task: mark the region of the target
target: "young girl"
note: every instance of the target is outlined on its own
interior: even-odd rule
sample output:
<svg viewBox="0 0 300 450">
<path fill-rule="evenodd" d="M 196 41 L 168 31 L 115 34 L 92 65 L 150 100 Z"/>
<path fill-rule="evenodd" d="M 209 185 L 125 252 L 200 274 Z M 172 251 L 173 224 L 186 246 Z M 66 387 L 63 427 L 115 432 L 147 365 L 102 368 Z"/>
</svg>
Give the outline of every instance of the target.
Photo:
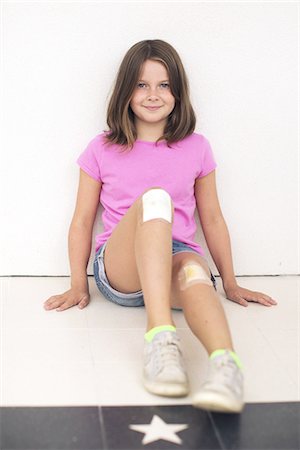
<svg viewBox="0 0 300 450">
<path fill-rule="evenodd" d="M 196 226 L 194 215 L 196 205 L 209 250 L 221 276 L 226 297 L 244 306 L 253 301 L 268 306 L 277 304 L 270 296 L 239 287 L 235 279 L 228 230 L 221 211 L 216 190 L 215 173 L 216 165 L 209 142 L 203 135 L 194 132 L 196 119 L 189 97 L 188 81 L 179 55 L 171 45 L 161 40 L 144 40 L 133 45 L 126 54 L 121 64 L 108 108 L 107 119 L 109 130 L 97 135 L 79 157 L 80 175 L 77 202 L 69 233 L 69 253 L 71 272 L 71 289 L 64 293 L 50 298 L 45 302 L 45 309 L 61 311 L 75 305 L 84 308 L 90 301 L 86 269 L 90 255 L 93 225 L 100 199 L 104 209 L 103 216 L 104 232 L 96 237 L 96 253 L 94 263 L 94 275 L 98 288 L 105 298 L 122 306 L 145 306 L 147 317 L 147 330 L 145 336 L 143 381 L 145 388 L 154 394 L 168 396 L 185 396 L 190 391 L 180 344 L 172 314 L 172 308 L 182 309 L 189 327 L 209 353 L 209 370 L 207 380 L 195 396 L 193 403 L 197 407 L 215 411 L 240 412 L 244 406 L 243 393 L 243 377 L 240 360 L 235 352 L 225 315 L 217 293 L 215 280 L 206 262 L 202 248 L 194 240 Z"/>
</svg>

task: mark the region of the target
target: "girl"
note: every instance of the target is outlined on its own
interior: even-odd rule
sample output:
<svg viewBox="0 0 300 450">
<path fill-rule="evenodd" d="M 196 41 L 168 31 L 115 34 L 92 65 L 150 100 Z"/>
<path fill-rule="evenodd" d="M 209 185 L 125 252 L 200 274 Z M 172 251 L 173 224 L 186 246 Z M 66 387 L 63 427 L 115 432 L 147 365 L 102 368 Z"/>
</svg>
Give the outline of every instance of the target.
<svg viewBox="0 0 300 450">
<path fill-rule="evenodd" d="M 194 398 L 193 405 L 209 410 L 240 413 L 244 405 L 243 394 L 243 377 L 240 360 L 235 352 L 225 315 L 217 293 L 215 280 L 203 256 L 203 250 L 194 240 L 196 229 L 194 214 L 196 206 L 210 252 L 221 276 L 227 298 L 244 306 L 253 301 L 268 306 L 277 304 L 270 296 L 239 287 L 234 276 L 229 234 L 220 207 L 217 194 L 215 176 L 216 165 L 209 142 L 203 135 L 194 132 L 196 119 L 189 97 L 188 81 L 179 55 L 171 45 L 161 40 L 145 40 L 135 44 L 129 49 L 121 63 L 107 113 L 108 130 L 96 136 L 79 157 L 80 177 L 76 207 L 69 233 L 69 254 L 71 270 L 71 289 L 64 293 L 50 298 L 45 302 L 45 309 L 62 311 L 72 306 L 86 307 L 90 300 L 86 270 L 90 254 L 93 225 L 100 200 L 104 208 L 103 216 L 104 232 L 96 237 L 96 253 L 94 263 L 94 276 L 100 292 L 109 300 L 123 306 L 145 306 L 147 317 L 147 329 L 145 336 L 143 381 L 146 389 L 154 394 L 169 396 L 183 396 L 188 394 L 189 386 L 180 344 L 171 312 L 172 308 L 182 309 L 189 326 L 209 354 L 209 371 L 207 380 Z"/>
</svg>

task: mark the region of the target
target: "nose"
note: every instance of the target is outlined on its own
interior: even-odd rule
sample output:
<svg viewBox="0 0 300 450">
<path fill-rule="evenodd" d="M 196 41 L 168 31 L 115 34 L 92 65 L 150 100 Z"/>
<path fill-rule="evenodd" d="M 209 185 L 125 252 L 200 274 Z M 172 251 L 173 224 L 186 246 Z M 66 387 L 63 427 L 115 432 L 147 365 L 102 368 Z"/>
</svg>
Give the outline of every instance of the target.
<svg viewBox="0 0 300 450">
<path fill-rule="evenodd" d="M 154 103 L 152 102 L 157 103 L 157 101 L 159 101 L 158 97 L 153 95 L 150 96 L 149 95 L 147 99 L 150 104 L 149 105 L 150 107 L 152 103 Z"/>
<path fill-rule="evenodd" d="M 151 99 L 157 99 L 158 97 L 156 90 L 156 88 L 152 87 L 154 88 L 149 88 L 148 94 L 148 98 Z"/>
</svg>

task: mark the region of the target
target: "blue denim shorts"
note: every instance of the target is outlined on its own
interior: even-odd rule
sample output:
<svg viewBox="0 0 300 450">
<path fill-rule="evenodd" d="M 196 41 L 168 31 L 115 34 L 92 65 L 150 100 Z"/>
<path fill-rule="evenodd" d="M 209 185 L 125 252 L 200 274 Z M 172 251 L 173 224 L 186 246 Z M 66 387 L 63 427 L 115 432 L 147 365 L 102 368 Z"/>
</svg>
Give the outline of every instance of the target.
<svg viewBox="0 0 300 450">
<path fill-rule="evenodd" d="M 94 263 L 93 267 L 95 280 L 98 288 L 105 298 L 119 305 L 124 306 L 132 306 L 130 307 L 144 306 L 144 300 L 142 290 L 136 292 L 130 293 L 123 293 L 116 290 L 110 285 L 106 275 L 104 264 L 104 253 L 107 242 L 107 240 L 98 250 L 95 256 Z M 192 252 L 198 255 L 200 254 L 194 250 L 186 244 L 176 240 L 173 240 L 172 245 L 172 254 L 183 252 Z M 215 289 L 216 289 L 216 280 L 211 272 L 211 280 Z M 172 308 L 177 309 L 181 310 L 181 308 Z"/>
</svg>

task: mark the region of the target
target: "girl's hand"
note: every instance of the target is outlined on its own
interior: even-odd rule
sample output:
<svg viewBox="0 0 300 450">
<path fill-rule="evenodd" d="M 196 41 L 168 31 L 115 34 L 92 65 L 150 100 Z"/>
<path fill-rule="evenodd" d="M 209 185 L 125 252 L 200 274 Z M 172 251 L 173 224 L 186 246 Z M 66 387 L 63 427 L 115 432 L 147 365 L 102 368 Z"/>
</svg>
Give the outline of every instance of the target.
<svg viewBox="0 0 300 450">
<path fill-rule="evenodd" d="M 44 304 L 44 309 L 49 310 L 56 309 L 56 311 L 62 311 L 76 305 L 81 309 L 87 306 L 90 300 L 90 296 L 88 292 L 74 289 L 71 289 L 60 295 L 56 295 L 49 298 Z"/>
<path fill-rule="evenodd" d="M 269 307 L 273 305 L 277 305 L 276 301 L 270 297 L 262 293 L 249 290 L 236 285 L 224 288 L 226 295 L 226 297 L 230 300 L 240 304 L 241 305 L 247 307 L 249 302 L 255 302 Z"/>
</svg>

